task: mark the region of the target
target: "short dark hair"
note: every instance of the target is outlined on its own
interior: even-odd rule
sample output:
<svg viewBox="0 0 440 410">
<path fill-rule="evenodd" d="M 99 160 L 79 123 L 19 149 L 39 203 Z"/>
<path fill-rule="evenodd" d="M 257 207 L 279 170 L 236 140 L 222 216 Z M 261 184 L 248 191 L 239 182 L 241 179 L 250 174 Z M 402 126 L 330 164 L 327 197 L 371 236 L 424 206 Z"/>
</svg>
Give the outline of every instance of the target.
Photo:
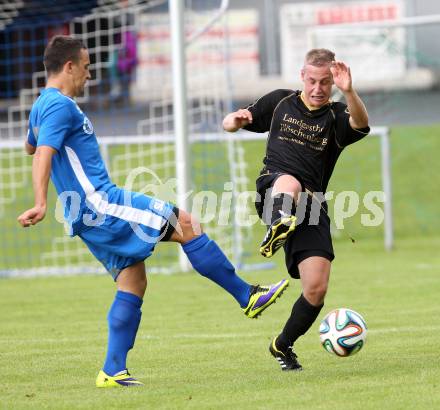
<svg viewBox="0 0 440 410">
<path fill-rule="evenodd" d="M 65 63 L 69 61 L 78 62 L 80 58 L 80 49 L 86 49 L 85 45 L 78 39 L 69 36 L 61 35 L 55 35 L 50 41 L 46 47 L 44 54 L 44 60 L 43 60 L 47 75 L 60 73 Z"/>
<path fill-rule="evenodd" d="M 335 60 L 335 53 L 331 50 L 320 48 L 322 49 L 311 49 L 306 55 L 305 60 L 305 64 L 307 64 L 318 67 L 330 64 Z"/>
</svg>

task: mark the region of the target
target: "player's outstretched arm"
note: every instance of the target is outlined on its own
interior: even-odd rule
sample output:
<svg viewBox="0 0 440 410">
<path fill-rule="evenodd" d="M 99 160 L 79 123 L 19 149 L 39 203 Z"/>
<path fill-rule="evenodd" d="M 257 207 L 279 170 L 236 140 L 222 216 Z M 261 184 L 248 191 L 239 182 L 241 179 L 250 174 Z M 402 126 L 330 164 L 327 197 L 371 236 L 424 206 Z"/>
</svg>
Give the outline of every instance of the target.
<svg viewBox="0 0 440 410">
<path fill-rule="evenodd" d="M 47 194 L 50 175 L 52 158 L 56 151 L 54 148 L 47 146 L 39 146 L 36 150 L 32 166 L 32 174 L 34 194 L 35 205 L 20 215 L 17 219 L 20 224 L 24 227 L 34 225 L 44 219 L 46 213 L 47 203 Z"/>
<path fill-rule="evenodd" d="M 239 129 L 247 125 L 252 123 L 252 114 L 249 110 L 245 109 L 241 109 L 231 113 L 225 116 L 223 123 L 223 127 L 225 131 L 231 132 L 235 132 Z"/>
<path fill-rule="evenodd" d="M 344 95 L 350 115 L 350 119 L 349 119 L 351 127 L 355 129 L 360 129 L 368 126 L 368 114 L 364 104 L 352 85 L 352 80 L 350 68 L 340 61 L 337 61 L 332 64 L 331 69 L 335 86 L 339 88 Z"/>
</svg>

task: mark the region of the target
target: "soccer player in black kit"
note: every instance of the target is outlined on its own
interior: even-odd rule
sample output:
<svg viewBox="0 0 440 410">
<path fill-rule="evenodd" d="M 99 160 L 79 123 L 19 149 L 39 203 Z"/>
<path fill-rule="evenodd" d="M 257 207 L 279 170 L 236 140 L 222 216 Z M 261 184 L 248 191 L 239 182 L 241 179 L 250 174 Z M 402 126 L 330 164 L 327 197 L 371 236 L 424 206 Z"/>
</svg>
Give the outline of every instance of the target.
<svg viewBox="0 0 440 410">
<path fill-rule="evenodd" d="M 331 265 L 334 255 L 330 231 L 330 222 L 324 197 L 330 177 L 339 156 L 345 147 L 363 138 L 369 133 L 368 116 L 365 106 L 353 87 L 350 69 L 343 62 L 335 61 L 335 53 L 326 49 L 314 49 L 307 52 L 301 74 L 304 87 L 302 91 L 278 89 L 265 95 L 249 106 L 227 115 L 222 122 L 225 131 L 234 132 L 241 128 L 260 133 L 269 131 L 263 168 L 256 182 L 257 190 L 256 208 L 260 217 L 269 227 L 260 247 L 260 254 L 270 258 L 280 247 L 284 247 L 286 266 L 291 277 L 301 279 L 302 293 L 294 303 L 291 314 L 280 334 L 271 341 L 269 351 L 280 363 L 282 370 L 302 370 L 293 349 L 294 342 L 309 329 L 322 309 L 328 285 Z M 346 103 L 332 102 L 330 98 L 333 84 L 343 93 Z"/>
</svg>

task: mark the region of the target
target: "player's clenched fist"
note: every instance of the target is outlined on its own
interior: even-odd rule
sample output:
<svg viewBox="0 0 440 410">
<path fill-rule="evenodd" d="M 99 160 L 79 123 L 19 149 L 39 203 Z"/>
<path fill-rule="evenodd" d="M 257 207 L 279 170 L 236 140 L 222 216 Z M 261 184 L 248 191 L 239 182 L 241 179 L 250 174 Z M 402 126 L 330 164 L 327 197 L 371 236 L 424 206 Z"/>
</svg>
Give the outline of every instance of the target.
<svg viewBox="0 0 440 410">
<path fill-rule="evenodd" d="M 32 225 L 34 225 L 41 221 L 45 217 L 46 209 L 45 207 L 37 206 L 36 206 L 21 214 L 17 219 L 20 224 L 24 227 L 28 227 Z"/>
<path fill-rule="evenodd" d="M 230 132 L 234 132 L 243 127 L 253 122 L 252 115 L 250 111 L 246 109 L 239 109 L 239 110 L 231 113 L 226 116 L 223 121 L 223 127 L 226 131 Z"/>
</svg>

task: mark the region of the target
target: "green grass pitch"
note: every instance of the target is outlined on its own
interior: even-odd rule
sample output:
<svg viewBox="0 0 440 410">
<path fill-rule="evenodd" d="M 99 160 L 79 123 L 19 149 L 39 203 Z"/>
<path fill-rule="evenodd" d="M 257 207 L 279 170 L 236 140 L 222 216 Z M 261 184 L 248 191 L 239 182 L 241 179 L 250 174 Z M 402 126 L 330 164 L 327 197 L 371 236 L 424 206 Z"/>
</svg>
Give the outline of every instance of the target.
<svg viewBox="0 0 440 410">
<path fill-rule="evenodd" d="M 360 312 L 366 319 L 369 329 L 368 340 L 363 350 L 353 357 L 339 358 L 329 354 L 319 345 L 318 320 L 307 335 L 298 342 L 296 349 L 305 370 L 300 373 L 283 373 L 267 350 L 270 339 L 280 329 L 299 291 L 298 282 L 294 282 L 279 301 L 257 320 L 246 319 L 233 299 L 207 280 L 194 273 L 167 276 L 151 275 L 143 310 L 143 316 L 135 348 L 129 355 L 128 368 L 147 385 L 139 389 L 97 390 L 93 382 L 104 358 L 106 341 L 106 313 L 113 296 L 114 289 L 110 277 L 100 276 L 3 280 L 0 287 L 1 310 L 0 359 L 3 375 L 0 408 L 72 409 L 81 408 L 132 409 L 136 408 L 251 409 L 291 408 L 296 409 L 434 409 L 440 406 L 439 365 L 438 278 L 440 256 L 432 250 L 440 246 L 439 238 L 416 238 L 399 241 L 395 252 L 388 255 L 376 241 L 368 240 L 360 244 L 340 243 L 337 247 L 338 256 L 334 263 L 328 298 L 320 317 L 333 308 L 350 307 Z M 248 281 L 265 283 L 277 280 L 284 276 L 281 256 L 276 256 L 277 268 L 271 271 L 243 274 Z"/>
<path fill-rule="evenodd" d="M 391 135 L 394 211 L 396 240 L 394 252 L 384 252 L 382 228 L 362 228 L 358 215 L 346 221 L 347 230 L 357 239 L 354 245 L 343 235 L 335 239 L 336 260 L 333 265 L 329 291 L 324 309 L 309 333 L 298 342 L 296 350 L 305 369 L 302 373 L 282 373 L 277 363 L 268 353 L 269 341 L 281 329 L 300 290 L 298 282 L 293 282 L 282 298 L 257 320 L 247 319 L 230 296 L 195 273 L 150 276 L 141 325 L 135 348 L 129 355 L 128 365 L 133 374 L 147 384 L 143 389 L 98 390 L 94 386 L 95 377 L 104 359 L 107 335 L 106 314 L 114 294 L 114 285 L 108 276 L 56 277 L 0 280 L 0 362 L 3 378 L 0 390 L 0 409 L 72 409 L 76 408 L 135 409 L 338 409 L 440 409 L 440 359 L 438 310 L 440 259 L 438 251 L 440 245 L 438 207 L 439 173 L 433 172 L 437 163 L 439 126 L 395 128 Z M 362 351 L 353 357 L 339 358 L 330 355 L 319 345 L 318 322 L 328 311 L 338 307 L 348 307 L 360 312 L 366 320 L 369 328 L 368 340 Z M 380 188 L 378 140 L 366 139 L 344 152 L 329 188 L 337 191 L 349 189 L 359 192 Z M 25 208 L 30 200 L 29 194 L 26 200 L 7 209 L 3 221 L 2 238 L 5 242 L 1 252 L 15 262 L 19 258 L 26 267 L 33 252 L 44 250 L 46 241 L 41 241 L 41 231 L 14 231 L 17 211 Z M 285 277 L 282 254 L 274 258 L 276 266 L 270 271 L 242 272 L 244 278 L 251 283 L 270 283 Z M 249 177 L 252 181 L 260 166 L 264 143 L 245 143 Z M 249 240 L 250 261 L 261 261 L 254 250 L 265 230 L 260 225 Z M 17 235 L 29 235 L 27 250 L 14 248 Z M 44 224 L 57 224 L 47 219 Z"/>
</svg>

